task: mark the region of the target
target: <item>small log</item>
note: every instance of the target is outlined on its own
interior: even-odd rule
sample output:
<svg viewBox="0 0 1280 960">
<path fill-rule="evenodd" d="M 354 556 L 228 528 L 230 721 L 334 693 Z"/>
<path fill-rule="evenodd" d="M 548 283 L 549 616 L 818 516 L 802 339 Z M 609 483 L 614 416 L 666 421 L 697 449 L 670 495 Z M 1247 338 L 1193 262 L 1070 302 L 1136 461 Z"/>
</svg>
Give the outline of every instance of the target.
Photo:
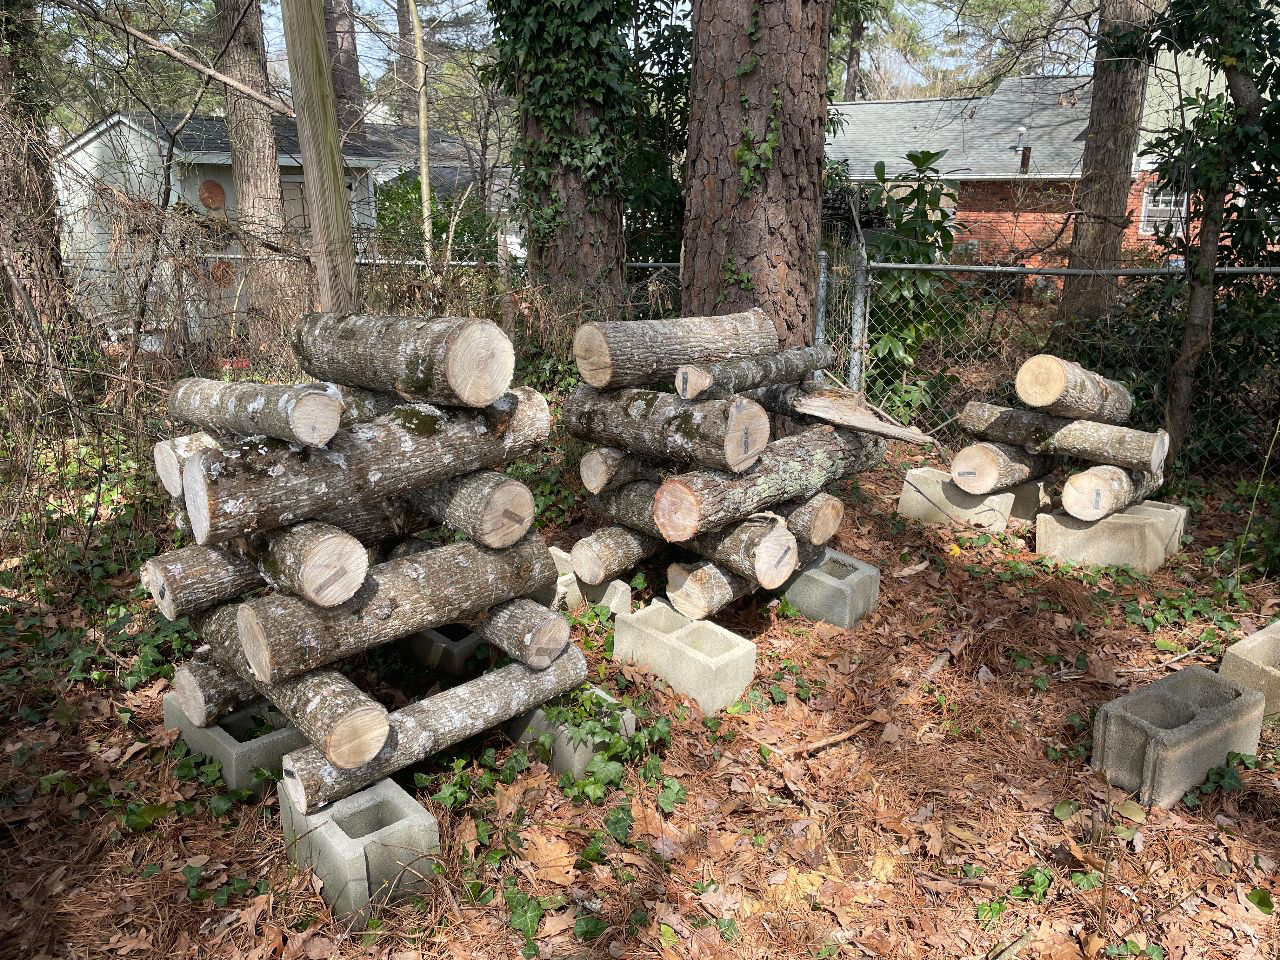
<svg viewBox="0 0 1280 960">
<path fill-rule="evenodd" d="M 409 505 L 426 516 L 490 548 L 508 547 L 518 541 L 529 531 L 536 513 L 535 501 L 527 486 L 519 481 L 493 470 L 483 470 L 408 494 L 407 500 Z"/>
<path fill-rule="evenodd" d="M 158 441 L 153 448 L 153 460 L 157 475 L 165 491 L 174 497 L 182 497 L 182 470 L 187 460 L 200 450 L 218 448 L 218 442 L 204 431 L 168 440 Z"/>
<path fill-rule="evenodd" d="M 215 659 L 207 646 L 195 651 L 190 659 L 175 670 L 172 687 L 184 714 L 198 727 L 208 727 L 241 705 L 250 702 L 259 696 L 258 688 Z"/>
<path fill-rule="evenodd" d="M 834 351 L 828 344 L 790 349 L 770 356 L 751 357 L 711 364 L 680 365 L 675 374 L 675 392 L 683 399 L 689 401 L 701 398 L 724 398 L 756 387 L 801 381 L 811 377 L 814 372 L 830 366 L 836 360 Z"/>
<path fill-rule="evenodd" d="M 296 334 L 295 349 L 303 367 L 311 376 L 355 387 L 393 393 L 410 400 L 481 408 L 492 404 L 509 389 L 514 370 L 514 350 L 510 340 L 499 326 L 488 320 L 476 319 L 370 316 L 317 313 L 304 316 Z"/>
<path fill-rule="evenodd" d="M 582 378 L 593 387 L 613 389 L 669 380 L 680 365 L 725 361 L 778 353 L 779 343 L 776 328 L 765 312 L 757 308 L 745 312 L 717 316 L 648 321 L 621 321 L 583 324 L 574 337 L 573 353 Z"/>
<path fill-rule="evenodd" d="M 500 605 L 492 609 L 481 627 L 481 634 L 488 643 L 533 670 L 543 670 L 549 667 L 563 652 L 570 642 L 571 628 L 565 617 L 530 599 L 521 598 Z"/>
<path fill-rule="evenodd" d="M 563 414 L 565 426 L 574 436 L 657 457 L 680 460 L 740 472 L 754 463 L 769 440 L 769 418 L 763 408 L 750 400 L 711 400 L 690 404 L 682 402 L 676 395 L 632 388 L 603 393 L 582 385 L 566 401 Z"/>
<path fill-rule="evenodd" d="M 956 419 L 959 426 L 975 436 L 1019 446 L 1031 452 L 1079 457 L 1090 461 L 1161 474 L 1169 443 L 1168 434 L 1162 430 L 1150 433 L 1125 427 L 1089 421 L 1064 419 L 1037 412 L 1009 408 L 971 401 L 962 410 Z"/>
<path fill-rule="evenodd" d="M 464 541 L 387 561 L 370 568 L 365 585 L 350 603 L 329 611 L 283 594 L 273 594 L 241 604 L 239 619 L 240 640 L 254 675 L 264 682 L 275 683 L 423 629 L 461 620 L 503 601 L 532 592 L 555 581 L 558 573 L 549 550 L 536 534 L 505 550 L 489 550 Z"/>
<path fill-rule="evenodd" d="M 253 560 L 211 547 L 193 545 L 154 556 L 146 561 L 140 569 L 141 584 L 151 595 L 162 615 L 173 621 L 235 598 L 265 585 L 257 564 Z"/>
<path fill-rule="evenodd" d="M 259 530 L 275 528 L 351 507 L 353 503 L 390 497 L 522 456 L 540 446 L 550 432 L 550 415 L 545 399 L 533 389 L 516 388 L 518 406 L 503 431 L 489 430 L 483 412 L 441 411 L 426 404 L 401 407 L 382 418 L 335 435 L 327 450 L 296 451 L 262 440 L 247 441 L 237 448 L 195 454 L 183 471 L 186 502 L 197 544 L 219 543 Z"/>
<path fill-rule="evenodd" d="M 363 583 L 368 569 L 368 557 L 366 549 L 359 540 L 335 526 L 317 521 L 307 521 L 286 529 L 268 534 L 258 550 L 260 567 L 267 582 L 279 589 L 322 607 L 333 607 L 345 602 L 353 596 Z"/>
<path fill-rule="evenodd" d="M 1074 362 L 1046 354 L 1039 354 L 1025 361 L 1019 369 L 1015 381 L 1016 394 L 1025 405 L 1046 414 L 1067 418 L 1121 424 L 1129 420 L 1133 407 L 1132 395 L 1124 385 L 1088 370 Z"/>
<path fill-rule="evenodd" d="M 1096 521 L 1147 499 L 1163 485 L 1162 475 L 1139 471 L 1130 471 L 1110 465 L 1099 465 L 1075 474 L 1065 481 L 1062 493 L 1062 505 L 1068 514 L 1083 521 Z"/>
<path fill-rule="evenodd" d="M 342 409 L 342 400 L 335 390 L 325 384 L 280 385 L 243 382 L 231 383 L 201 378 L 188 378 L 177 382 L 169 395 L 169 411 L 172 418 L 190 422 L 211 433 L 244 436 L 266 436 L 305 446 L 323 447 L 338 430 Z"/>
<path fill-rule="evenodd" d="M 1004 443 L 985 441 L 966 446 L 957 453 L 952 462 L 951 469 L 952 480 L 961 490 L 974 495 L 982 495 L 1003 490 L 1023 482 L 1043 476 L 1052 469 L 1053 463 L 1050 458 Z"/>
<path fill-rule="evenodd" d="M 845 510 L 843 502 L 830 494 L 820 492 L 811 497 L 788 501 L 770 508 L 775 513 L 785 519 L 789 528 L 800 544 L 820 545 L 825 544 L 837 533 L 842 522 Z"/>
<path fill-rule="evenodd" d="M 935 440 L 916 428 L 889 422 L 868 407 L 863 393 L 842 388 L 825 387 L 814 384 L 783 384 L 751 391 L 745 395 L 759 403 L 771 412 L 795 418 L 817 420 L 837 426 L 850 428 L 866 434 L 918 444 L 938 444 Z"/>
<path fill-rule="evenodd" d="M 704 561 L 693 565 L 673 563 L 668 567 L 666 595 L 673 608 L 684 616 L 694 620 L 704 619 L 713 615 L 735 600 L 750 593 L 756 587 L 751 581 L 730 572 L 709 561 Z"/>
<path fill-rule="evenodd" d="M 307 814 L 443 750 L 502 723 L 576 687 L 587 677 L 587 663 L 581 651 L 571 643 L 557 660 L 544 670 L 535 670 L 515 662 L 396 711 L 391 715 L 392 734 L 383 751 L 367 765 L 355 770 L 335 769 L 317 749 L 307 747 L 284 756 L 282 784 L 297 808 Z"/>
<path fill-rule="evenodd" d="M 600 447 L 590 451 L 580 459 L 580 476 L 584 487 L 589 493 L 599 494 L 610 488 L 617 488 L 637 480 L 653 478 L 656 472 L 654 467 L 632 453 L 612 447 Z"/>
<path fill-rule="evenodd" d="M 340 429 L 349 429 L 355 425 L 373 420 L 385 415 L 406 402 L 397 394 L 374 391 L 340 384 L 334 384 L 343 403 L 343 410 L 340 421 Z"/>
<path fill-rule="evenodd" d="M 723 530 L 698 536 L 686 544 L 692 551 L 712 561 L 720 567 L 766 589 L 777 588 L 787 581 L 796 568 L 798 561 L 797 539 L 780 516 L 763 514 L 731 525 Z"/>
<path fill-rule="evenodd" d="M 665 546 L 660 539 L 623 526 L 615 525 L 599 529 L 590 535 L 577 541 L 570 552 L 574 573 L 582 582 L 596 586 L 631 570 L 639 563 Z"/>
<path fill-rule="evenodd" d="M 652 537 L 663 539 L 653 517 L 655 497 L 661 483 L 653 480 L 639 480 L 610 490 L 588 500 L 588 507 L 596 514 Z"/>
</svg>

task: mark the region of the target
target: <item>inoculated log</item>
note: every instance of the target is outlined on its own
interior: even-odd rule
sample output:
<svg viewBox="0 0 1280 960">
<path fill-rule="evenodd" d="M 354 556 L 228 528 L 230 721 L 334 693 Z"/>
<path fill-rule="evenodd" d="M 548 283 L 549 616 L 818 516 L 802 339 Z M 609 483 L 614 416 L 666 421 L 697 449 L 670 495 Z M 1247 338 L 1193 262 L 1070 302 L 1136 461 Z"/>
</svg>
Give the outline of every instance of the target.
<svg viewBox="0 0 1280 960">
<path fill-rule="evenodd" d="M 306 446 L 323 447 L 338 429 L 342 411 L 342 401 L 336 391 L 326 384 L 282 385 L 245 382 L 232 383 L 201 378 L 188 378 L 177 382 L 169 395 L 169 412 L 173 418 L 193 423 L 208 432 L 244 436 L 262 435 Z"/>
<path fill-rule="evenodd" d="M 811 497 L 788 501 L 769 508 L 774 513 L 784 518 L 789 528 L 800 544 L 821 545 L 831 539 L 838 531 L 843 519 L 845 508 L 843 502 L 829 494 L 820 492 Z"/>
<path fill-rule="evenodd" d="M 666 594 L 673 608 L 684 616 L 695 620 L 704 619 L 713 615 L 735 600 L 750 593 L 756 587 L 751 581 L 732 573 L 709 561 L 704 561 L 693 565 L 673 563 L 668 567 Z"/>
<path fill-rule="evenodd" d="M 1130 471 L 1110 465 L 1094 466 L 1072 476 L 1065 482 L 1062 493 L 1062 504 L 1067 513 L 1083 521 L 1096 521 L 1144 500 L 1159 489 L 1163 482 L 1162 475 L 1139 471 Z"/>
<path fill-rule="evenodd" d="M 409 400 L 484 408 L 508 391 L 514 370 L 514 351 L 509 337 L 491 320 L 475 319 L 369 316 L 322 313 L 304 315 L 295 337 L 295 349 L 304 369 L 313 377 L 371 390 L 395 393 Z"/>
<path fill-rule="evenodd" d="M 202 647 L 195 651 L 190 659 L 175 670 L 172 687 L 184 714 L 198 727 L 208 727 L 241 705 L 249 702 L 260 696 L 257 687 L 214 658 L 209 648 Z"/>
<path fill-rule="evenodd" d="M 1129 390 L 1122 384 L 1085 369 L 1077 363 L 1047 354 L 1032 357 L 1021 365 L 1016 376 L 1015 387 L 1019 399 L 1028 406 L 1048 415 L 1118 424 L 1126 422 L 1132 413 L 1133 401 Z"/>
<path fill-rule="evenodd" d="M 625 573 L 666 545 L 660 539 L 623 526 L 614 525 L 600 529 L 576 542 L 570 553 L 574 574 L 583 582 L 592 585 L 598 585 Z"/>
<path fill-rule="evenodd" d="M 507 547 L 519 541 L 531 527 L 536 511 L 534 499 L 527 486 L 519 481 L 493 470 L 483 470 L 408 494 L 407 500 L 410 506 L 430 518 L 488 547 L 495 548 Z"/>
<path fill-rule="evenodd" d="M 193 545 L 153 556 L 143 564 L 140 571 L 141 584 L 148 590 L 162 615 L 173 621 L 235 598 L 265 585 L 257 564 L 253 560 L 211 547 Z"/>
<path fill-rule="evenodd" d="M 769 416 L 758 404 L 741 398 L 683 403 L 675 394 L 632 388 L 601 393 L 587 386 L 579 386 L 564 405 L 564 423 L 569 432 L 581 438 L 661 458 L 680 460 L 740 472 L 754 463 L 769 440 Z"/>
<path fill-rule="evenodd" d="M 656 473 L 655 468 L 643 459 L 630 452 L 611 447 L 600 447 L 590 451 L 580 459 L 580 476 L 584 487 L 589 493 L 598 494 L 608 489 L 620 487 L 637 480 L 653 478 Z"/>
<path fill-rule="evenodd" d="M 481 628 L 481 634 L 488 643 L 519 662 L 535 670 L 545 670 L 560 656 L 570 641 L 571 631 L 569 623 L 564 616 L 530 599 L 522 598 L 498 605 L 491 610 Z"/>
<path fill-rule="evenodd" d="M 401 407 L 382 418 L 335 435 L 327 450 L 299 451 L 274 447 L 269 440 L 247 441 L 237 448 L 196 454 L 184 468 L 184 489 L 195 540 L 202 544 L 223 542 L 254 531 L 271 529 L 343 509 L 361 501 L 390 497 L 522 456 L 538 447 L 548 436 L 551 420 L 545 399 L 533 389 L 516 388 L 518 404 L 505 429 L 498 433 L 487 427 L 483 412 L 442 411 L 425 404 Z"/>
<path fill-rule="evenodd" d="M 816 494 L 828 483 L 843 476 L 849 462 L 849 447 L 832 427 L 819 427 L 771 442 L 754 467 L 746 473 L 736 476 L 714 471 L 698 471 L 668 478 L 657 490 L 653 510 L 653 518 L 660 535 L 670 542 L 684 542 L 703 532 L 713 531 L 784 501 Z"/>
<path fill-rule="evenodd" d="M 1022 447 L 1030 452 L 1075 456 L 1094 462 L 1161 474 L 1169 443 L 1168 434 L 1162 430 L 1150 433 L 1120 426 L 1088 421 L 1064 419 L 1037 412 L 1008 408 L 971 400 L 957 417 L 958 425 L 973 435 Z"/>
<path fill-rule="evenodd" d="M 937 444 L 935 440 L 916 428 L 889 422 L 868 407 L 862 393 L 843 388 L 819 386 L 815 384 L 784 384 L 750 391 L 746 395 L 774 413 L 801 419 L 810 418 L 876 436 L 919 444 Z"/>
<path fill-rule="evenodd" d="M 396 394 L 369 390 L 341 384 L 334 384 L 344 405 L 340 423 L 340 429 L 349 429 L 355 425 L 373 420 L 385 415 L 404 403 L 404 399 Z"/>
<path fill-rule="evenodd" d="M 399 498 L 367 500 L 344 509 L 324 512 L 324 521 L 350 534 L 367 546 L 406 535 L 427 525 L 428 521 Z"/>
<path fill-rule="evenodd" d="M 678 367 L 684 364 L 717 362 L 778 353 L 779 343 L 774 324 L 761 309 L 753 309 L 745 312 L 717 316 L 648 321 L 621 321 L 583 324 L 577 331 L 573 345 L 574 356 L 583 379 L 593 387 L 613 389 L 670 380 Z"/>
<path fill-rule="evenodd" d="M 1052 459 L 1005 443 L 985 441 L 967 446 L 959 451 L 951 463 L 951 479 L 961 490 L 974 495 L 982 495 L 1003 490 L 1028 480 L 1039 478 L 1052 470 Z"/>
<path fill-rule="evenodd" d="M 297 808 L 307 814 L 477 734 L 498 725 L 578 686 L 587 676 L 587 663 L 581 651 L 572 644 L 545 670 L 534 670 L 520 663 L 505 666 L 394 712 L 391 716 L 392 734 L 384 750 L 367 765 L 357 770 L 336 770 L 316 749 L 307 747 L 284 756 L 282 784 Z"/>
<path fill-rule="evenodd" d="M 614 488 L 588 500 L 588 507 L 596 514 L 658 539 L 663 539 L 653 517 L 655 497 L 661 483 L 653 480 L 639 480 L 620 487 Z"/>
<path fill-rule="evenodd" d="M 456 622 L 506 600 L 533 592 L 555 581 L 558 572 L 547 546 L 533 533 L 518 544 L 503 550 L 488 550 L 467 541 L 431 549 L 371 567 L 364 586 L 352 601 L 339 609 L 323 610 L 288 595 L 274 594 L 242 604 L 239 617 L 241 643 L 255 676 L 267 683 L 277 682 L 429 627 Z"/>
<path fill-rule="evenodd" d="M 316 521 L 307 521 L 286 529 L 266 535 L 263 543 L 252 548 L 259 558 L 260 568 L 267 582 L 279 589 L 322 607 L 333 607 L 345 602 L 353 596 L 363 583 L 368 569 L 367 550 L 357 538 L 332 525 Z"/>
<path fill-rule="evenodd" d="M 174 497 L 180 498 L 183 494 L 182 483 L 182 470 L 187 460 L 200 450 L 217 448 L 217 441 L 207 433 L 201 432 L 176 438 L 157 442 L 153 448 L 153 460 L 157 474 L 165 491 Z"/>
<path fill-rule="evenodd" d="M 824 369 L 833 363 L 835 358 L 834 350 L 828 344 L 790 349 L 770 356 L 751 357 L 711 364 L 692 364 L 679 366 L 675 374 L 675 391 L 683 400 L 693 400 L 701 398 L 728 397 L 746 390 L 768 385 L 798 382 L 810 378 L 815 371 Z"/>
</svg>

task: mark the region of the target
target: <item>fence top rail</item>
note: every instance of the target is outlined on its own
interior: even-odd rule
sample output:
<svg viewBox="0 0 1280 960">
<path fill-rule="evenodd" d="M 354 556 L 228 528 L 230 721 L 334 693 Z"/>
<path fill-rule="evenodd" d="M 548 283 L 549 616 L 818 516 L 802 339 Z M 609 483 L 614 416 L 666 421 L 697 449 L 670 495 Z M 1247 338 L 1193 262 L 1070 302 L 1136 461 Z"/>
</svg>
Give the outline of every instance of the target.
<svg viewBox="0 0 1280 960">
<path fill-rule="evenodd" d="M 1176 276 L 1186 274 L 1186 266 L 1171 266 L 1151 268 L 1134 268 L 1094 269 L 1061 267 L 1029 267 L 1013 265 L 987 265 L 895 263 L 872 261 L 867 266 L 871 270 L 1022 275 L 1119 277 L 1134 276 Z M 1219 275 L 1280 275 L 1280 267 L 1250 266 L 1228 266 L 1216 268 L 1215 273 Z"/>
</svg>

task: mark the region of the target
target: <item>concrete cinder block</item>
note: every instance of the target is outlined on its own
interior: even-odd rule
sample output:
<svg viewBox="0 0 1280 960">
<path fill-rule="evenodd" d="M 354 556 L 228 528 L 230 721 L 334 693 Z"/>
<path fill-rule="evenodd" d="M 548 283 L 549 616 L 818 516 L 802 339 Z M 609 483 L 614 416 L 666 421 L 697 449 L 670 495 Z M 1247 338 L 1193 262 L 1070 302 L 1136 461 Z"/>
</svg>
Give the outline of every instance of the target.
<svg viewBox="0 0 1280 960">
<path fill-rule="evenodd" d="M 615 620 L 614 659 L 644 666 L 664 680 L 676 691 L 695 700 L 706 715 L 713 713 L 738 700 L 754 678 L 756 644 L 709 621 L 691 621 L 660 601 L 655 601 L 637 611 L 620 615 Z"/>
<path fill-rule="evenodd" d="M 850 628 L 877 607 L 881 574 L 878 569 L 842 552 L 825 547 L 822 554 L 810 565 L 794 574 L 782 589 L 783 596 L 800 613 L 811 620 L 822 621 L 844 628 Z"/>
<path fill-rule="evenodd" d="M 455 676 L 465 674 L 468 659 L 484 641 L 479 631 L 462 625 L 444 625 L 438 628 L 430 628 L 409 636 L 406 642 L 413 655 L 426 667 Z"/>
<path fill-rule="evenodd" d="M 1265 628 L 1235 643 L 1227 649 L 1218 671 L 1220 675 L 1242 687 L 1263 693 L 1265 703 L 1264 712 L 1268 715 L 1280 713 L 1280 619 Z"/>
<path fill-rule="evenodd" d="M 1036 519 L 1036 551 L 1041 554 L 1080 565 L 1128 566 L 1141 573 L 1154 573 L 1179 549 L 1187 514 L 1185 508 L 1148 501 L 1097 521 L 1081 521 L 1061 511 L 1040 514 Z"/>
<path fill-rule="evenodd" d="M 556 582 L 529 595 L 531 598 L 554 610 L 564 610 L 571 611 L 583 605 L 585 601 L 582 590 L 582 585 L 574 573 L 570 553 L 552 545 L 549 550 L 557 568 L 558 574 Z"/>
<path fill-rule="evenodd" d="M 508 722 L 506 733 L 513 741 L 525 745 L 533 744 L 544 733 L 552 735 L 553 741 L 549 766 L 557 773 L 570 773 L 576 781 L 585 778 L 587 768 L 599 745 L 587 742 L 575 743 L 565 725 L 554 723 L 548 716 L 545 707 L 539 707 Z M 619 712 L 618 724 L 623 735 L 629 737 L 637 730 L 635 715 L 607 693 L 592 685 L 589 692 L 610 706 L 603 708 Z M 577 693 L 569 693 L 567 697 L 576 697 Z"/>
<path fill-rule="evenodd" d="M 300 813 L 284 788 L 278 791 L 288 855 L 300 868 L 309 866 L 322 882 L 322 895 L 337 916 L 363 929 L 373 905 L 389 902 L 429 890 L 433 862 L 440 850 L 437 819 L 389 777 L 309 815 Z"/>
<path fill-rule="evenodd" d="M 1202 784 L 1208 771 L 1225 763 L 1228 753 L 1255 754 L 1258 745 L 1264 706 L 1264 697 L 1200 666 L 1191 666 L 1146 685 L 1101 707 L 1096 717 L 1092 766 L 1113 786 L 1138 794 L 1143 805 L 1172 808 L 1188 790 Z"/>
<path fill-rule="evenodd" d="M 169 692 L 162 698 L 165 729 L 177 729 L 190 750 L 221 761 L 223 779 L 229 789 L 251 789 L 260 793 L 265 788 L 266 780 L 255 782 L 254 771 L 261 768 L 278 775 L 283 755 L 308 744 L 306 738 L 270 705 L 264 700 L 257 700 L 236 710 L 209 727 L 197 727 L 184 713 L 175 693 Z M 251 735 L 264 719 L 274 729 L 260 736 Z"/>
<path fill-rule="evenodd" d="M 610 609 L 614 616 L 624 613 L 630 613 L 632 606 L 632 591 L 630 586 L 621 580 L 615 579 L 599 585 L 590 585 L 579 583 L 580 590 L 585 600 L 593 606 L 602 604 Z"/>
<path fill-rule="evenodd" d="M 898 514 L 928 523 L 943 524 L 962 524 L 998 532 L 1004 531 L 1010 519 L 1031 520 L 1042 505 L 1049 503 L 1048 489 L 1042 480 L 1027 481 L 1011 489 L 985 495 L 969 495 L 954 484 L 947 472 L 928 467 L 910 470 L 905 477 L 897 508 Z"/>
</svg>

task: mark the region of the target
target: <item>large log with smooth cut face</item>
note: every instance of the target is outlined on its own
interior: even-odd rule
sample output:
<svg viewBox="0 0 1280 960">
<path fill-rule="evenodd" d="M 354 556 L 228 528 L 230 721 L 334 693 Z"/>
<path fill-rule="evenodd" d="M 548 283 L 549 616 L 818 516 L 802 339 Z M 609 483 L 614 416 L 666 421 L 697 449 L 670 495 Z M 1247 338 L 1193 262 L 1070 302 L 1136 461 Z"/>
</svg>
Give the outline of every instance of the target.
<svg viewBox="0 0 1280 960">
<path fill-rule="evenodd" d="M 571 550 L 570 555 L 575 575 L 586 584 L 597 585 L 619 576 L 631 570 L 639 563 L 665 546 L 661 539 L 621 525 L 615 525 L 602 528 L 577 541 Z"/>
<path fill-rule="evenodd" d="M 746 357 L 774 354 L 780 349 L 775 325 L 762 310 L 752 309 L 744 312 L 708 317 L 692 317 L 667 320 L 588 323 L 578 328 L 573 345 L 573 353 L 582 378 L 593 387 L 613 389 L 670 380 L 679 365 L 725 361 Z"/>
<path fill-rule="evenodd" d="M 217 448 L 218 442 L 210 435 L 202 431 L 197 433 L 157 442 L 153 447 L 153 460 L 157 475 L 165 491 L 173 497 L 181 498 L 183 494 L 182 485 L 182 470 L 187 460 L 200 450 Z"/>
<path fill-rule="evenodd" d="M 845 510 L 843 502 L 829 494 L 820 492 L 811 497 L 789 501 L 770 507 L 771 511 L 785 519 L 789 528 L 800 544 L 823 545 L 837 533 L 842 522 Z"/>
<path fill-rule="evenodd" d="M 443 411 L 425 404 L 401 407 L 386 416 L 335 435 L 327 450 L 293 450 L 266 440 L 248 440 L 236 448 L 195 454 L 183 468 L 186 505 L 197 544 L 219 543 L 260 530 L 273 529 L 336 511 L 348 510 L 364 501 L 395 496 L 485 467 L 515 459 L 537 448 L 549 436 L 550 414 L 544 397 L 529 388 L 516 388 L 517 407 L 501 431 L 490 428 L 483 411 Z"/>
<path fill-rule="evenodd" d="M 395 393 L 406 399 L 451 405 L 482 407 L 492 404 L 509 389 L 514 369 L 514 351 L 510 340 L 497 324 L 483 319 L 396 317 L 318 313 L 304 316 L 295 335 L 295 348 L 302 365 L 311 376 L 369 390 Z"/>
<path fill-rule="evenodd" d="M 612 488 L 617 488 L 637 480 L 654 478 L 658 473 L 654 466 L 633 453 L 612 447 L 599 447 L 588 452 L 580 459 L 580 477 L 584 487 L 589 493 L 598 494 Z"/>
<path fill-rule="evenodd" d="M 266 534 L 263 543 L 254 547 L 264 577 L 272 586 L 322 607 L 333 607 L 345 602 L 353 596 L 363 583 L 368 567 L 368 554 L 363 544 L 352 535 L 332 525 L 317 521 L 307 521 L 288 528 Z"/>
<path fill-rule="evenodd" d="M 364 767 L 353 770 L 336 769 L 315 748 L 304 748 L 284 756 L 282 784 L 299 810 L 309 814 L 364 787 L 540 705 L 576 687 L 587 677 L 586 659 L 576 646 L 572 644 L 545 670 L 535 670 L 521 663 L 510 664 L 391 713 L 392 734 L 382 752 Z"/>
<path fill-rule="evenodd" d="M 1052 459 L 1021 448 L 1000 442 L 984 441 L 964 447 L 953 458 L 951 469 L 952 481 L 962 490 L 973 495 L 982 495 L 1006 489 L 1028 480 L 1043 476 L 1052 469 Z"/>
<path fill-rule="evenodd" d="M 426 516 L 490 548 L 499 548 L 513 545 L 528 532 L 536 513 L 534 498 L 527 486 L 519 481 L 493 470 L 483 470 L 411 493 L 407 497 L 408 504 Z"/>
<path fill-rule="evenodd" d="M 1015 388 L 1020 401 L 1040 412 L 1069 419 L 1079 419 L 1116 424 L 1126 423 L 1132 413 L 1133 401 L 1129 390 L 1122 384 L 1086 369 L 1076 363 L 1046 353 L 1029 358 L 1019 369 L 1015 381 Z"/>
<path fill-rule="evenodd" d="M 280 593 L 252 600 L 240 606 L 239 623 L 241 643 L 255 676 L 270 684 L 430 627 L 456 622 L 505 600 L 523 596 L 555 581 L 558 573 L 548 548 L 535 533 L 516 545 L 502 550 L 490 550 L 465 541 L 427 550 L 371 566 L 364 586 L 349 603 L 329 611 Z"/>
<path fill-rule="evenodd" d="M 490 645 L 534 670 L 545 670 L 561 655 L 570 642 L 571 634 L 570 625 L 564 616 L 528 598 L 520 598 L 496 606 L 488 614 L 481 628 L 481 635 Z"/>
<path fill-rule="evenodd" d="M 1169 444 L 1168 434 L 1162 430 L 1152 433 L 1120 426 L 1089 421 L 1063 419 L 1038 412 L 1002 407 L 971 400 L 956 417 L 958 425 L 975 436 L 1019 446 L 1031 452 L 1079 457 L 1094 462 L 1154 473 L 1161 473 Z"/>
<path fill-rule="evenodd" d="M 243 436 L 266 436 L 305 446 L 323 447 L 338 429 L 343 401 L 329 384 L 280 385 L 245 382 L 232 383 L 201 378 L 187 378 L 176 383 L 169 396 L 169 411 L 172 418 L 192 423 L 210 433 Z"/>
<path fill-rule="evenodd" d="M 797 382 L 811 377 L 813 373 L 831 365 L 835 358 L 834 350 L 828 344 L 786 350 L 774 355 L 751 357 L 717 363 L 683 365 L 677 369 L 674 380 L 676 393 L 684 400 L 728 397 L 746 390 L 768 385 Z"/>
<path fill-rule="evenodd" d="M 570 397 L 564 406 L 564 423 L 569 432 L 581 438 L 664 459 L 673 459 L 739 472 L 753 464 L 769 440 L 769 415 L 756 403 L 744 399 L 714 400 L 686 403 L 673 394 L 634 388 L 603 392 L 581 385 Z"/>
<path fill-rule="evenodd" d="M 668 567 L 666 594 L 673 608 L 684 616 L 695 620 L 704 619 L 715 614 L 726 606 L 755 589 L 756 584 L 709 561 L 704 561 L 696 564 L 673 563 Z"/>
<path fill-rule="evenodd" d="M 1099 465 L 1073 475 L 1063 485 L 1062 504 L 1067 513 L 1083 521 L 1097 521 L 1146 499 L 1158 490 L 1164 481 L 1161 475 L 1137 471 L 1129 471 L 1111 465 Z"/>
<path fill-rule="evenodd" d="M 917 428 L 889 422 L 869 408 L 862 393 L 844 388 L 822 386 L 815 384 L 781 384 L 750 391 L 744 395 L 759 403 L 771 412 L 802 420 L 818 420 L 839 427 L 844 427 L 866 434 L 918 444 L 933 444 L 937 442 Z"/>
<path fill-rule="evenodd" d="M 257 687 L 214 658 L 209 648 L 202 647 L 195 651 L 190 659 L 175 670 L 172 687 L 184 714 L 198 727 L 208 727 L 240 706 L 253 700 L 260 695 Z"/>
</svg>

